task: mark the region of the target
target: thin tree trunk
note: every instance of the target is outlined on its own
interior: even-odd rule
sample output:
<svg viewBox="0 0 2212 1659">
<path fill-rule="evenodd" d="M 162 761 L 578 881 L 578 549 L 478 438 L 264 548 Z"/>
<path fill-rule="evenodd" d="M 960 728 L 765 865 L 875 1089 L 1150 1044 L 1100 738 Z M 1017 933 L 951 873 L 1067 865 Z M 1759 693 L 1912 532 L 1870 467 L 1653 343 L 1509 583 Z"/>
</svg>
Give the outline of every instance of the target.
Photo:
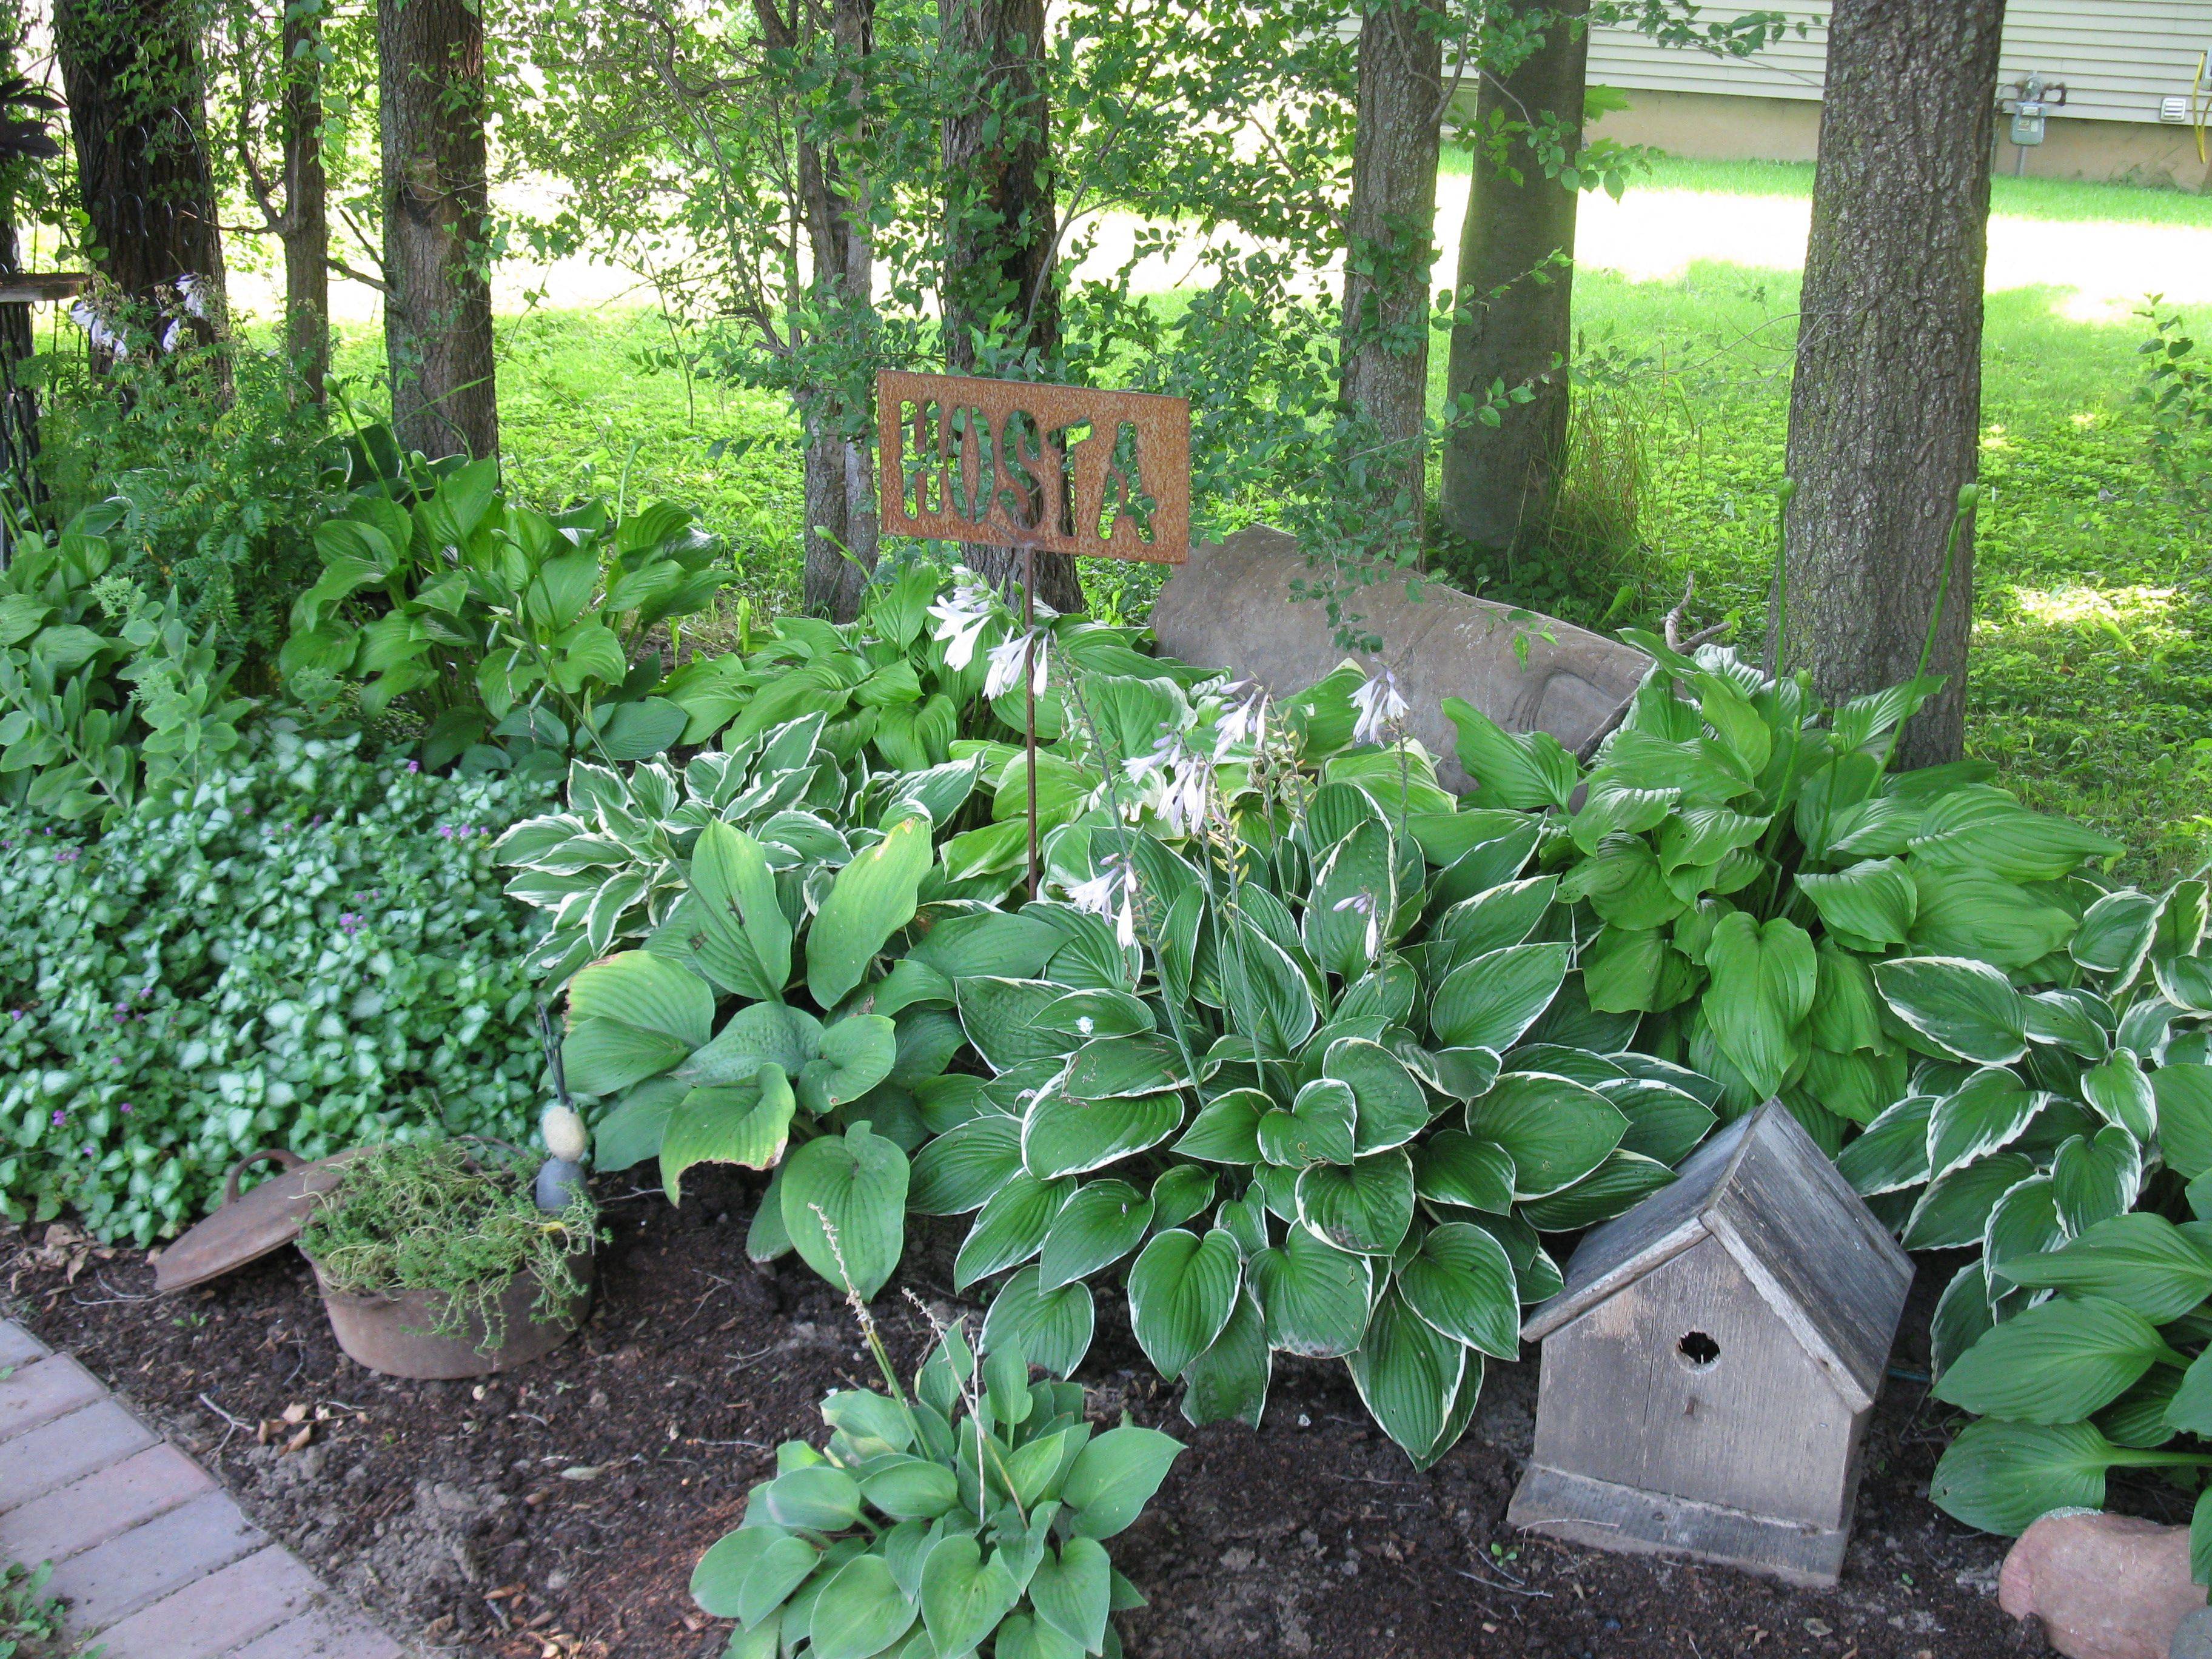
<svg viewBox="0 0 2212 1659">
<path fill-rule="evenodd" d="M 1456 276 L 1461 304 L 1470 309 L 1453 327 L 1446 387 L 1449 396 L 1487 399 L 1494 386 L 1529 388 L 1531 400 L 1499 406 L 1500 423 L 1462 422 L 1445 439 L 1439 513 L 1451 532 L 1483 548 L 1509 548 L 1546 524 L 1555 496 L 1569 417 L 1572 258 L 1578 200 L 1577 189 L 1547 173 L 1528 134 L 1516 134 L 1501 166 L 1477 146 Z M 1489 131 L 1494 122 L 1562 124 L 1568 157 L 1578 151 L 1585 92 L 1588 0 L 1509 0 L 1490 12 L 1503 25 L 1522 16 L 1540 24 L 1543 40 L 1519 65 L 1501 75 L 1484 73 L 1477 99 L 1477 132 Z"/>
<path fill-rule="evenodd" d="M 287 353 L 300 370 L 313 403 L 325 402 L 325 380 L 330 366 L 327 185 L 322 153 L 322 107 L 321 17 L 287 6 L 282 35 L 283 68 L 281 118 L 285 196 L 283 240 L 286 280 Z"/>
<path fill-rule="evenodd" d="M 403 447 L 434 459 L 454 454 L 495 455 L 498 437 L 489 282 L 483 33 L 481 12 L 468 0 L 379 0 L 378 25 L 385 254 L 386 355 L 397 434 Z"/>
<path fill-rule="evenodd" d="M 1380 0 L 1364 19 L 1359 43 L 1357 120 L 1343 301 L 1342 401 L 1375 421 L 1381 440 L 1394 446 L 1394 471 L 1418 539 L 1427 493 L 1425 426 L 1429 343 L 1430 279 L 1435 259 L 1434 228 L 1442 111 L 1442 43 L 1426 0 Z"/>
<path fill-rule="evenodd" d="M 124 300 L 155 310 L 177 308 L 176 279 L 189 276 L 204 284 L 206 316 L 190 319 L 203 343 L 216 338 L 225 270 L 209 153 L 204 139 L 204 92 L 195 8 L 185 0 L 56 0 L 54 28 L 90 242 L 98 251 L 97 267 Z M 107 354 L 95 351 L 95 368 L 105 370 Z"/>
<path fill-rule="evenodd" d="M 45 494 L 33 465 L 40 452 L 39 408 L 35 387 L 19 377 L 19 368 L 28 362 L 35 349 L 31 305 L 27 302 L 0 303 L 0 569 L 5 569 L 12 553 L 18 514 L 35 512 Z M 21 276 L 21 241 L 13 218 L 0 218 L 0 278 Z"/>
<path fill-rule="evenodd" d="M 957 372 L 1002 372 L 1024 379 L 1053 361 L 1060 346 L 1060 322 L 1055 273 L 1057 219 L 1043 56 L 1045 0 L 939 0 L 941 34 L 946 53 L 971 69 L 977 93 L 944 123 L 942 152 L 945 185 L 942 303 L 946 363 Z M 1062 612 L 1081 610 L 1084 602 L 1074 559 L 1065 555 L 1041 554 L 1036 559 L 1036 592 L 1040 600 Z M 1003 591 L 1017 590 L 1023 562 L 1018 549 L 969 546 L 964 552 L 969 566 Z M 1000 368 L 978 356 L 978 333 L 1012 361 Z"/>
<path fill-rule="evenodd" d="M 1976 478 L 1990 161 L 2003 0 L 1837 0 L 1831 22 L 1826 97 L 1792 392 L 1786 466 L 1797 487 L 1785 520 L 1788 628 L 1781 660 L 1809 670 L 1820 693 L 1833 700 L 1860 695 L 1911 677 L 1935 611 L 1960 490 Z M 1899 757 L 1909 767 L 1955 759 L 1962 753 L 1964 687 L 1973 590 L 1972 521 L 1961 526 L 1930 665 L 1948 684 L 1905 731 Z"/>
</svg>

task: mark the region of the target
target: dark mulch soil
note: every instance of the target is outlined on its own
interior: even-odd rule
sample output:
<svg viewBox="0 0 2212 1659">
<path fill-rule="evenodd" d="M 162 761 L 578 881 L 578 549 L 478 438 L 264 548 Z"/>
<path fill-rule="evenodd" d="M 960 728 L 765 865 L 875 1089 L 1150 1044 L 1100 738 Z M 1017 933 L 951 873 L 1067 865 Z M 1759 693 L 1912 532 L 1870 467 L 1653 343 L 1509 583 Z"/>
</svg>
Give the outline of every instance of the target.
<svg viewBox="0 0 2212 1659">
<path fill-rule="evenodd" d="M 830 1388 L 875 1382 L 849 1311 L 799 1264 L 754 1267 L 741 1248 L 757 1183 L 695 1170 L 680 1212 L 619 1178 L 602 1183 L 614 1240 L 600 1260 L 600 1301 L 581 1337 L 520 1373 L 486 1382 L 412 1383 L 375 1377 L 338 1354 L 302 1260 L 289 1249 L 201 1291 L 155 1301 L 143 1258 L 69 1248 L 67 1230 L 0 1231 L 0 1297 L 46 1340 L 74 1352 L 223 1478 L 253 1516 L 407 1636 L 458 1652 L 506 1659 L 713 1659 L 727 1627 L 696 1613 L 684 1589 L 693 1561 L 731 1525 L 780 1439 L 821 1433 L 815 1403 Z M 1455 1659 L 1496 1654 L 1546 1659 L 1802 1655 L 1849 1659 L 1983 1659 L 2043 1645 L 1995 1604 L 2002 1541 L 1966 1531 L 1924 1498 L 1945 1435 L 1917 1382 L 1894 1375 L 1872 1431 L 1848 1570 L 1833 1592 L 1793 1592 L 1729 1570 L 1596 1554 L 1512 1532 L 1504 1516 L 1532 1433 L 1534 1364 L 1492 1368 L 1471 1432 L 1433 1471 L 1419 1475 L 1367 1419 L 1341 1364 L 1279 1363 L 1262 1431 L 1231 1425 L 1188 1432 L 1102 1296 L 1100 1338 L 1082 1376 L 1102 1421 L 1124 1409 L 1190 1442 L 1150 1512 L 1111 1547 L 1152 1605 L 1119 1620 L 1132 1659 Z M 915 1243 L 900 1279 L 945 1312 L 963 1305 L 949 1291 L 951 1232 Z M 902 1369 L 918 1358 L 926 1328 L 915 1310 L 888 1292 L 875 1310 Z M 1924 1370 L 1924 1297 L 1895 1357 L 1899 1372 Z"/>
</svg>

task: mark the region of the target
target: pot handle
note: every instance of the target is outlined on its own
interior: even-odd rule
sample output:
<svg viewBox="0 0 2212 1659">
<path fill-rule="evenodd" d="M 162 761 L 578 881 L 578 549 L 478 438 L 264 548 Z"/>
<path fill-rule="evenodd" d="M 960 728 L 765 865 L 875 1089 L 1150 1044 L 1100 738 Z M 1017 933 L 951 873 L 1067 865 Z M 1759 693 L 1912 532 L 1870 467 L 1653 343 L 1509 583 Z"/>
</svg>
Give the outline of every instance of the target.
<svg viewBox="0 0 2212 1659">
<path fill-rule="evenodd" d="M 266 1146 L 237 1161 L 229 1170 L 225 1182 L 223 1203 L 228 1205 L 240 1200 L 239 1179 L 242 1171 L 250 1165 L 264 1160 L 275 1160 L 284 1172 L 298 1168 L 306 1161 L 288 1149 Z"/>
</svg>

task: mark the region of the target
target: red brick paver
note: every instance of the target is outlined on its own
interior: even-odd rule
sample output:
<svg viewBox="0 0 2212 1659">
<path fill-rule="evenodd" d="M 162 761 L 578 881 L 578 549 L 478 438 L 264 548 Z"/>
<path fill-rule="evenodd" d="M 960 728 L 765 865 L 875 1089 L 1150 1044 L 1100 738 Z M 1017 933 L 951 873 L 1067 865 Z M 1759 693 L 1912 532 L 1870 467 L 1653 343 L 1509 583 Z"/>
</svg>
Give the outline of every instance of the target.
<svg viewBox="0 0 2212 1659">
<path fill-rule="evenodd" d="M 408 1659 L 404 1650 L 324 1587 L 315 1575 L 255 1527 L 204 1472 L 140 1424 L 71 1358 L 52 1355 L 19 1326 L 0 1319 L 0 1560 L 55 1563 L 49 1589 L 66 1600 L 70 1631 L 102 1644 L 105 1659 Z"/>
</svg>

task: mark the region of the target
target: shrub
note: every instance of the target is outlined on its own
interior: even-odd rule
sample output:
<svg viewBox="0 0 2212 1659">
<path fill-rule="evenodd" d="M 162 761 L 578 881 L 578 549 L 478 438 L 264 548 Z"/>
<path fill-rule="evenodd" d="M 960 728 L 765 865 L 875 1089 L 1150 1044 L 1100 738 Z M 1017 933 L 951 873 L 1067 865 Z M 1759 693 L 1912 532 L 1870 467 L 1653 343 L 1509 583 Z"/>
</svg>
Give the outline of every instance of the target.
<svg viewBox="0 0 2212 1659">
<path fill-rule="evenodd" d="M 523 915 L 501 896 L 491 845 L 505 825 L 544 802 L 544 787 L 509 780 L 443 780 L 358 753 L 354 740 L 309 739 L 278 721 L 261 728 L 246 754 L 185 793 L 143 798 L 94 842 L 45 827 L 18 812 L 0 820 L 0 1207 L 13 1219 L 73 1204 L 98 1235 L 149 1243 L 189 1223 L 214 1196 L 228 1164 L 261 1146 L 281 1143 L 312 1158 L 370 1139 L 464 1130 L 511 1137 L 527 1127 L 544 1063 L 532 1021 Z"/>
</svg>

